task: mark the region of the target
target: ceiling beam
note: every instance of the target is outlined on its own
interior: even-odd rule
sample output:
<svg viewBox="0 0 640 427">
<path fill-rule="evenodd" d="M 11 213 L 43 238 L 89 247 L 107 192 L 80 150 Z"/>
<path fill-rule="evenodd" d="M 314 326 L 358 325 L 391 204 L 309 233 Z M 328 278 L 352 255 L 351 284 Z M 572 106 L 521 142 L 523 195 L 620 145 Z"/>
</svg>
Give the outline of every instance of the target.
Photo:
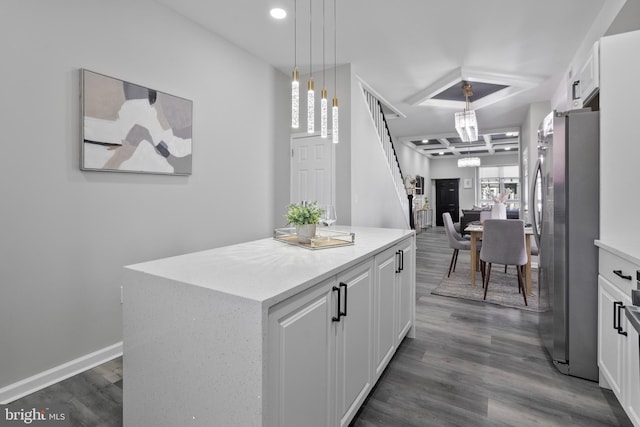
<svg viewBox="0 0 640 427">
<path fill-rule="evenodd" d="M 491 143 L 492 140 L 491 135 L 486 134 L 482 136 L 485 142 L 485 145 L 490 154 L 493 154 L 495 151 L 492 144 Z"/>
<path fill-rule="evenodd" d="M 451 146 L 451 144 L 447 138 L 438 138 L 437 140 L 443 145 L 444 145 L 447 150 L 451 152 L 456 156 L 459 156 L 460 154 L 456 149 L 455 147 Z M 441 151 L 443 150 L 439 150 L 437 151 Z"/>
</svg>

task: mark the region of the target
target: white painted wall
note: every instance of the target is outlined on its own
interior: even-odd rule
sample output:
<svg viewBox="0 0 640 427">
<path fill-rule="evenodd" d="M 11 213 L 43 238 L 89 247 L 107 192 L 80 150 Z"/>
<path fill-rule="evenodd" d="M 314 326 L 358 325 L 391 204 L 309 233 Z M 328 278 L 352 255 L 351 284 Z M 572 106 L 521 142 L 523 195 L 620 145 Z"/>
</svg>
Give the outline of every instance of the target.
<svg viewBox="0 0 640 427">
<path fill-rule="evenodd" d="M 388 164 L 373 123 L 361 86 L 356 76 L 352 73 L 351 96 L 351 147 L 352 151 L 351 162 L 351 221 L 353 225 L 377 227 L 398 228 L 409 228 L 408 219 L 408 213 L 403 212 Z"/>
<path fill-rule="evenodd" d="M 549 101 L 530 104 L 522 126 L 520 135 L 521 141 L 520 160 L 522 165 L 526 164 L 528 169 L 528 183 L 524 179 L 524 171 L 521 171 L 521 181 L 523 184 L 523 195 L 529 195 L 530 181 L 534 177 L 535 167 L 537 159 L 537 132 L 540 124 L 546 115 L 551 112 L 551 106 Z M 525 163 L 522 157 L 526 152 L 528 158 Z M 524 199 L 521 205 L 524 210 L 525 201 Z M 524 218 L 528 221 L 527 217 L 521 216 Z"/>
<path fill-rule="evenodd" d="M 3 136 L 0 184 L 2 237 L 0 245 L 0 388 L 122 340 L 120 293 L 122 265 L 270 236 L 281 207 L 273 205 L 288 197 L 288 178 L 279 167 L 287 161 L 289 126 L 288 77 L 239 49 L 149 0 L 108 2 L 75 0 L 40 1 L 5 0 L 0 15 L 3 93 L 0 99 Z M 79 68 L 85 68 L 193 100 L 193 175 L 187 177 L 79 171 Z"/>
<path fill-rule="evenodd" d="M 399 141 L 394 141 L 394 144 L 402 172 L 405 176 L 410 175 L 414 176 L 419 175 L 425 178 L 425 185 L 429 182 L 430 172 L 430 159 L 426 156 L 419 153 Z"/>
<path fill-rule="evenodd" d="M 394 140 L 394 144 L 403 174 L 408 175 L 419 175 L 424 177 L 428 176 L 430 168 L 430 162 L 428 157 L 417 152 L 404 144 Z"/>
</svg>

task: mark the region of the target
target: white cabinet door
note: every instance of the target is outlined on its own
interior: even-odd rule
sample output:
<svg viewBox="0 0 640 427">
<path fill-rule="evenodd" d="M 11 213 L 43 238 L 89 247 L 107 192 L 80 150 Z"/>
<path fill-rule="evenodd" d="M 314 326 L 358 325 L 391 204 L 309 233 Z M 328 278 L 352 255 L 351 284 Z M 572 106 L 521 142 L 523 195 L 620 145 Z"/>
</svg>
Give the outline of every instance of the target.
<svg viewBox="0 0 640 427">
<path fill-rule="evenodd" d="M 310 426 L 325 427 L 334 425 L 331 388 L 334 369 L 333 362 L 335 357 L 334 340 L 335 329 L 331 318 L 336 315 L 335 293 L 336 280 L 330 280 L 315 287 L 290 301 L 277 306 L 269 315 L 269 389 L 266 397 L 269 401 L 269 425 L 288 427 Z"/>
<path fill-rule="evenodd" d="M 626 412 L 634 426 L 640 426 L 640 365 L 639 336 L 637 331 L 628 322 L 623 326 L 628 334 L 626 338 L 626 354 L 624 368 L 626 383 L 625 397 L 626 405 Z M 624 304 L 630 304 L 629 299 Z"/>
<path fill-rule="evenodd" d="M 620 402 L 624 405 L 623 392 L 622 364 L 624 352 L 625 336 L 620 334 L 616 328 L 619 322 L 618 317 L 618 305 L 624 301 L 625 296 L 604 277 L 598 276 L 598 364 L 600 371 Z M 626 321 L 624 313 L 621 313 L 622 322 Z"/>
<path fill-rule="evenodd" d="M 400 265 L 396 269 L 397 274 L 396 281 L 397 319 L 396 325 L 397 343 L 399 344 L 406 335 L 412 326 L 413 312 L 413 308 L 415 304 L 415 272 L 414 239 L 408 239 L 400 244 L 397 248 Z"/>
<path fill-rule="evenodd" d="M 636 239 L 630 237 L 628 224 L 635 224 L 640 206 L 640 197 L 629 197 L 628 188 L 622 183 L 637 183 L 640 179 L 640 169 L 637 164 L 640 154 L 640 145 L 635 137 L 629 137 L 636 134 L 638 88 L 636 83 L 640 72 L 640 56 L 630 52 L 638 52 L 640 45 L 640 31 L 633 31 L 604 37 L 600 41 L 600 194 L 600 240 L 622 252 L 640 259 L 640 250 Z"/>
<path fill-rule="evenodd" d="M 375 257 L 374 309 L 374 381 L 377 381 L 386 366 L 395 352 L 396 338 L 394 320 L 396 316 L 396 291 L 395 293 L 397 249 L 394 247 L 383 252 Z"/>
<path fill-rule="evenodd" d="M 343 426 L 348 425 L 365 399 L 372 387 L 373 314 L 373 260 L 356 267 L 344 274 L 339 276 L 337 280 L 342 296 L 343 315 L 337 325 L 336 355 L 337 379 L 337 407 L 338 425 Z"/>
</svg>

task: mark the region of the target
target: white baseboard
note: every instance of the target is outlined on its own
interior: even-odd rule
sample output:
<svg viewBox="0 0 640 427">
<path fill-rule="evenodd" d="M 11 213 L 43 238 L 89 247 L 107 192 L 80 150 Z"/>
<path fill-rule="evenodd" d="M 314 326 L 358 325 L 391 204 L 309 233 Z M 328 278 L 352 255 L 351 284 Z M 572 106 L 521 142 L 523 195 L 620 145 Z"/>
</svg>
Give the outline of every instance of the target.
<svg viewBox="0 0 640 427">
<path fill-rule="evenodd" d="M 0 404 L 8 404 L 22 397 L 42 389 L 78 374 L 122 355 L 123 353 L 123 343 L 120 342 L 94 352 L 70 361 L 17 382 L 4 387 L 0 388 Z"/>
</svg>

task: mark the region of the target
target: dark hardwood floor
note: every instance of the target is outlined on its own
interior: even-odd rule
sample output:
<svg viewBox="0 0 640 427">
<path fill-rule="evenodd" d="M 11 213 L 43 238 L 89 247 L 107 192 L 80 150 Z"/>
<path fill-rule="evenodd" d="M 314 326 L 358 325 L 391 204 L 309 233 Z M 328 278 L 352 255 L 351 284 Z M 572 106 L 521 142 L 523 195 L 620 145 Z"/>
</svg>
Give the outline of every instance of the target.
<svg viewBox="0 0 640 427">
<path fill-rule="evenodd" d="M 417 278 L 416 339 L 405 339 L 395 356 L 353 423 L 353 427 L 386 426 L 581 426 L 632 426 L 629 420 L 611 391 L 602 389 L 596 383 L 560 374 L 551 363 L 539 338 L 537 330 L 538 314 L 484 303 L 431 295 L 432 291 L 447 272 L 451 254 L 443 227 L 436 227 L 419 234 L 417 248 Z"/>
<path fill-rule="evenodd" d="M 599 388 L 596 383 L 562 375 L 552 366 L 538 337 L 537 328 L 538 314 L 488 304 L 430 295 L 447 271 L 451 254 L 442 226 L 418 234 L 417 263 L 417 281 L 416 338 L 404 340 L 397 353 L 353 422 L 353 427 L 471 426 L 632 426 L 612 392 Z M 122 358 L 115 360 L 26 397 L 16 402 L 23 405 L 66 404 L 70 409 L 71 426 L 102 427 L 122 426 Z"/>
</svg>

